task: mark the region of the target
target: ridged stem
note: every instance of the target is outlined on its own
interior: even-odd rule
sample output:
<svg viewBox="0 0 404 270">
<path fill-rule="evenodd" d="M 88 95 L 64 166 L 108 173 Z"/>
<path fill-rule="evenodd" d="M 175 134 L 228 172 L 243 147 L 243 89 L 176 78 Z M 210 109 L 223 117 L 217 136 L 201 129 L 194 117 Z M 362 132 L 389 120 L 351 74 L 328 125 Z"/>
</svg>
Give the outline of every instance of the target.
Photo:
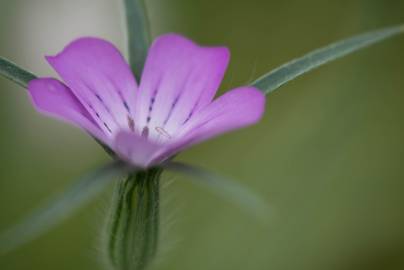
<svg viewBox="0 0 404 270">
<path fill-rule="evenodd" d="M 115 270 L 141 270 L 146 268 L 153 259 L 157 252 L 159 231 L 159 190 L 160 186 L 159 181 L 161 173 L 161 169 L 150 169 L 148 170 L 131 174 L 117 185 L 113 199 L 109 222 L 108 220 L 106 249 L 110 264 Z"/>
</svg>

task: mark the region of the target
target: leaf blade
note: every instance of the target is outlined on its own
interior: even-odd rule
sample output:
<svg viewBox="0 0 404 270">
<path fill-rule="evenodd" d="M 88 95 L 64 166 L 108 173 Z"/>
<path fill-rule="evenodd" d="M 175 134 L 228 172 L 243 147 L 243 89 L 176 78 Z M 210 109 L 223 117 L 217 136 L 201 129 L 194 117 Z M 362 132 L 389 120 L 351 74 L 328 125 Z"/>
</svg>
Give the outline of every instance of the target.
<svg viewBox="0 0 404 270">
<path fill-rule="evenodd" d="M 27 88 L 28 83 L 32 80 L 37 78 L 35 75 L 28 71 L 18 66 L 14 63 L 6 59 L 7 58 L 0 57 L 0 75 L 1 75 L 10 80 L 25 88 Z"/>
<path fill-rule="evenodd" d="M 65 219 L 75 210 L 88 201 L 104 189 L 110 182 L 111 178 L 121 176 L 126 170 L 122 163 L 118 162 L 112 162 L 80 178 L 76 183 L 60 196 L 51 200 L 43 206 L 36 209 L 26 218 L 16 225 L 0 235 L 0 254 L 8 252 L 36 238 L 50 229 Z"/>
<path fill-rule="evenodd" d="M 201 168 L 180 162 L 170 162 L 163 165 L 165 169 L 175 172 L 178 172 L 191 177 L 194 180 L 201 180 L 193 182 L 204 185 L 212 189 L 216 193 L 231 202 L 239 206 L 264 222 L 267 218 L 271 210 L 264 200 L 235 181 L 225 177 L 217 175 Z"/>
<path fill-rule="evenodd" d="M 150 43 L 150 34 L 149 25 L 146 8 L 144 0 L 124 0 L 124 4 L 126 16 L 126 24 L 129 60 L 130 65 L 135 76 L 139 83 L 142 71 L 147 55 L 148 50 Z"/>
<path fill-rule="evenodd" d="M 257 79 L 252 85 L 253 86 L 261 90 L 266 94 L 268 94 L 279 88 L 284 84 L 322 65 L 362 49 L 391 37 L 404 33 L 404 25 L 400 25 L 381 29 L 369 32 L 336 42 L 324 47 L 315 50 L 282 65 Z"/>
</svg>

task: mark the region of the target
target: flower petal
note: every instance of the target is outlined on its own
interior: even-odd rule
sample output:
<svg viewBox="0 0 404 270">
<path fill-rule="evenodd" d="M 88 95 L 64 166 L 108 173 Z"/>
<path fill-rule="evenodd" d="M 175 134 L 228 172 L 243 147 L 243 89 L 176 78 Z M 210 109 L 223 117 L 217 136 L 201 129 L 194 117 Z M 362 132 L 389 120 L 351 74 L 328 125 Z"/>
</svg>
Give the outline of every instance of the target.
<svg viewBox="0 0 404 270">
<path fill-rule="evenodd" d="M 108 144 L 108 140 L 103 132 L 94 121 L 93 119 L 84 107 L 71 91 L 71 90 L 62 83 L 55 79 L 49 78 L 41 78 L 30 81 L 28 85 L 28 89 L 32 102 L 37 110 L 44 114 L 73 124 L 87 131 L 98 139 Z"/>
<path fill-rule="evenodd" d="M 120 53 L 112 44 L 104 40 L 93 38 L 81 38 L 71 43 L 60 53 L 53 57 L 47 57 L 48 61 L 59 74 L 105 132 L 114 134 L 120 126 L 130 128 L 128 119 L 133 119 L 133 115 L 135 103 L 135 93 L 137 89 L 137 84 L 129 67 Z"/>
<path fill-rule="evenodd" d="M 179 139 L 175 142 L 168 145 L 165 149 L 161 151 L 153 158 L 153 162 L 160 162 L 164 160 L 168 157 L 182 150 L 200 142 L 229 131 L 251 125 L 259 121 L 264 112 L 265 106 L 265 97 L 262 92 L 252 87 L 240 87 L 224 94 L 191 118 L 182 128 L 179 132 Z"/>
<path fill-rule="evenodd" d="M 221 82 L 228 64 L 229 58 L 229 52 L 227 48 L 223 47 L 202 47 L 183 37 L 175 34 L 167 34 L 156 39 L 150 49 L 142 77 L 138 95 L 136 110 L 137 110 L 135 123 L 139 123 L 139 127 L 149 126 L 151 131 L 151 136 L 158 136 L 158 132 L 154 132 L 156 128 L 163 128 L 170 134 L 174 133 L 193 113 L 203 108 L 211 102 Z"/>
<path fill-rule="evenodd" d="M 152 142 L 146 138 L 136 134 L 137 133 L 126 131 L 120 131 L 116 136 L 114 142 L 114 149 L 119 156 L 124 160 L 133 165 L 143 168 L 150 167 L 152 158 L 156 153 L 162 146 L 158 144 Z"/>
</svg>

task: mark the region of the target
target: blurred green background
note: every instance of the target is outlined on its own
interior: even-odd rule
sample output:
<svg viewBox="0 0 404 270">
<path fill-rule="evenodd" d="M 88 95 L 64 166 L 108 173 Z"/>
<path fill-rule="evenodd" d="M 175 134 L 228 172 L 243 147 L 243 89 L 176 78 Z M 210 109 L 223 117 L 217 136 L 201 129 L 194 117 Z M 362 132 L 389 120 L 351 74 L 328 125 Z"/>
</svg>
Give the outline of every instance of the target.
<svg viewBox="0 0 404 270">
<path fill-rule="evenodd" d="M 264 225 L 230 204 L 180 177 L 166 174 L 163 183 L 173 182 L 163 189 L 163 237 L 160 256 L 153 269 L 169 270 L 190 269 L 234 270 L 241 269 L 404 269 L 404 105 L 404 36 L 387 41 L 321 68 L 289 84 L 269 96 L 266 114 L 262 122 L 253 127 L 224 136 L 195 147 L 177 158 L 234 178 L 266 198 L 272 207 L 269 225 Z M 274 67 L 315 48 L 336 40 L 368 30 L 404 22 L 404 0 L 294 0 L 286 1 L 232 0 L 147 0 L 154 36 L 167 32 L 179 32 L 203 44 L 223 44 L 231 49 L 233 59 L 221 90 L 245 84 Z M 93 140 L 77 129 L 39 115 L 30 104 L 24 90 L 0 77 L 0 231 L 10 226 L 47 198 L 63 190 L 76 177 L 107 160 L 107 156 Z M 0 0 L 0 54 L 42 76 L 54 73 L 44 61 L 44 54 L 54 54 L 70 41 L 81 36 L 101 36 L 114 42 L 119 48 L 124 49 L 123 20 L 120 1 L 100 0 Z M 0 270 L 39 269 L 46 270 L 100 269 L 98 238 L 112 187 L 97 200 L 83 208 L 61 225 L 34 242 L 0 258 Z"/>
</svg>

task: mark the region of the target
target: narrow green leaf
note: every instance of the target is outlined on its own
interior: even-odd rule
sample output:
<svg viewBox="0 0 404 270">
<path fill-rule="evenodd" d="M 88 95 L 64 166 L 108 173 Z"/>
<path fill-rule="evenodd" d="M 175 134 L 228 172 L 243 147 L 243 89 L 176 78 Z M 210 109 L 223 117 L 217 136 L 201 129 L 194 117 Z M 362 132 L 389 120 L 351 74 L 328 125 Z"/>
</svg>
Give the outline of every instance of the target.
<svg viewBox="0 0 404 270">
<path fill-rule="evenodd" d="M 309 71 L 329 62 L 337 59 L 361 49 L 394 36 L 404 33 L 404 25 L 389 27 L 355 36 L 332 44 L 322 48 L 313 51 L 301 57 L 291 61 L 266 74 L 255 81 L 252 85 L 268 94 L 275 90 L 284 84 Z"/>
<path fill-rule="evenodd" d="M 4 233 L 0 234 L 0 254 L 10 251 L 36 238 L 50 229 L 68 217 L 77 209 L 85 203 L 89 201 L 100 192 L 113 180 L 124 175 L 127 171 L 124 165 L 119 162 L 112 162 L 82 177 L 71 187 L 62 194 L 57 197 L 50 200 L 44 205 L 35 210 L 26 218 L 21 222 Z"/>
<path fill-rule="evenodd" d="M 108 259 L 109 265 L 115 269 L 120 270 L 130 270 L 134 269 L 139 270 L 145 269 L 151 263 L 155 256 L 157 251 L 159 231 L 159 194 L 161 169 L 150 169 L 148 170 L 130 174 L 126 180 L 119 183 L 116 189 L 112 202 L 107 229 L 107 236 L 104 243 L 106 253 L 104 257 Z"/>
<path fill-rule="evenodd" d="M 25 88 L 27 88 L 28 82 L 36 78 L 36 76 L 28 71 L 25 70 L 19 67 L 15 64 L 8 60 L 2 57 L 0 57 L 0 75 L 1 75 L 14 82 Z"/>
<path fill-rule="evenodd" d="M 232 180 L 222 176 L 217 175 L 206 170 L 195 166 L 178 162 L 169 162 L 163 166 L 168 170 L 190 176 L 190 177 L 197 184 L 208 187 L 209 189 L 245 210 L 262 220 L 266 220 L 270 214 L 270 209 L 266 202 L 256 194 Z"/>
<path fill-rule="evenodd" d="M 149 24 L 145 4 L 143 0 L 124 0 L 124 3 L 126 15 L 127 32 L 128 46 L 129 62 L 133 72 L 137 80 L 140 81 L 142 71 L 147 54 L 150 43 L 150 37 Z"/>
</svg>

